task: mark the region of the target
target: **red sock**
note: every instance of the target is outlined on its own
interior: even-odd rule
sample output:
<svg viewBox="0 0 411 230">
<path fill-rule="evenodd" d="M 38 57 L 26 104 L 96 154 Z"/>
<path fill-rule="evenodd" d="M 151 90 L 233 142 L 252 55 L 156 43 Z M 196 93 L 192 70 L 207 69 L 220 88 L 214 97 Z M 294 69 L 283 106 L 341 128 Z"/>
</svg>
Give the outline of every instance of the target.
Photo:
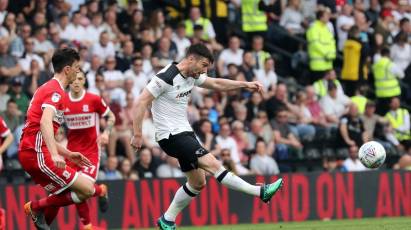
<svg viewBox="0 0 411 230">
<path fill-rule="evenodd" d="M 83 225 L 87 225 L 90 224 L 90 220 L 89 207 L 87 201 L 77 204 L 76 205 L 77 210 L 80 217 L 80 219 Z"/>
<path fill-rule="evenodd" d="M 36 211 L 40 211 L 52 206 L 56 207 L 60 207 L 69 205 L 74 203 L 74 202 L 71 196 L 71 191 L 68 191 L 61 194 L 56 195 L 52 195 L 46 198 L 40 199 L 41 200 L 32 201 L 31 206 L 32 210 L 36 212 Z"/>
<path fill-rule="evenodd" d="M 46 218 L 46 222 L 48 225 L 52 225 L 51 224 L 57 215 L 60 207 L 48 207 L 48 208 L 44 210 L 45 220 Z"/>
<path fill-rule="evenodd" d="M 95 192 L 93 195 L 94 197 L 99 196 L 101 195 L 103 191 L 101 187 L 99 186 L 101 185 L 94 184 Z"/>
</svg>

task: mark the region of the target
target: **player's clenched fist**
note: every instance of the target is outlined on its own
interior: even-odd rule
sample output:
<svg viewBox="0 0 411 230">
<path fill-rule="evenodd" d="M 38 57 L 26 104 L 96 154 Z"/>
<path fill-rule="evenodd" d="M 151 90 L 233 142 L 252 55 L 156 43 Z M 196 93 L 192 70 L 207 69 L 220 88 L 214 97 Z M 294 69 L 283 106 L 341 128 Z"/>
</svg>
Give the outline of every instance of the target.
<svg viewBox="0 0 411 230">
<path fill-rule="evenodd" d="M 142 135 L 133 135 L 131 139 L 131 142 L 130 143 L 132 146 L 133 147 L 137 150 L 139 150 L 141 148 L 143 140 L 142 137 Z"/>
<path fill-rule="evenodd" d="M 263 92 L 263 87 L 261 83 L 257 81 L 253 81 L 255 82 L 249 82 L 247 83 L 247 87 L 245 87 L 249 90 L 254 91 L 261 93 Z"/>
<path fill-rule="evenodd" d="M 59 168 L 64 169 L 66 165 L 65 160 L 61 155 L 57 154 L 53 155 L 52 156 L 52 160 L 57 168 Z"/>
</svg>

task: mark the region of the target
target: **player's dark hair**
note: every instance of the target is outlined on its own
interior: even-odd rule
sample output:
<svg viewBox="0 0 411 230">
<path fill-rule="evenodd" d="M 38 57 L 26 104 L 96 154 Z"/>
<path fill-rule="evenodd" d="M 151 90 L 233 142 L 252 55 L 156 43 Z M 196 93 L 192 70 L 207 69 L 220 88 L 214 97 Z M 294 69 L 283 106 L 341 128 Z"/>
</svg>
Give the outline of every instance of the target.
<svg viewBox="0 0 411 230">
<path fill-rule="evenodd" d="M 89 87 L 88 81 L 86 75 L 87 73 L 83 71 L 85 70 L 81 69 L 80 70 L 80 71 L 83 75 L 85 79 L 84 89 L 85 87 L 86 91 Z"/>
<path fill-rule="evenodd" d="M 214 58 L 212 54 L 206 46 L 200 43 L 199 44 L 195 44 L 190 46 L 187 51 L 186 56 L 187 57 L 191 55 L 200 56 L 198 57 L 203 57 L 209 60 L 210 63 L 212 63 L 214 62 Z"/>
<path fill-rule="evenodd" d="M 65 49 L 60 49 L 56 51 L 53 55 L 52 59 L 52 63 L 54 71 L 54 72 L 59 73 L 62 71 L 65 66 L 71 66 L 75 61 L 79 61 L 80 59 L 80 57 L 77 51 L 71 48 L 63 48 Z"/>
</svg>

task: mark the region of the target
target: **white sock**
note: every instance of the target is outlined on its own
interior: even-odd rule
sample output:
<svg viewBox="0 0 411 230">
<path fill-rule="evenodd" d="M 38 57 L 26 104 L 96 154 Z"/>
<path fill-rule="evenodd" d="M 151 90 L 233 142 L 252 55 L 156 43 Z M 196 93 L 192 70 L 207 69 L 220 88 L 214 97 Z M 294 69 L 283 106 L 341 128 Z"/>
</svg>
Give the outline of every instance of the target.
<svg viewBox="0 0 411 230">
<path fill-rule="evenodd" d="M 178 214 L 190 203 L 193 198 L 197 196 L 200 192 L 192 188 L 187 181 L 187 183 L 179 188 L 176 193 L 171 204 L 170 205 L 168 209 L 164 214 L 164 218 L 168 221 L 175 222 L 175 220 Z"/>
<path fill-rule="evenodd" d="M 260 196 L 260 191 L 261 187 L 260 186 L 252 185 L 242 179 L 231 172 L 230 172 L 223 167 L 221 167 L 214 175 L 215 178 L 222 184 L 231 189 L 243 192 L 252 195 L 256 196 Z"/>
</svg>

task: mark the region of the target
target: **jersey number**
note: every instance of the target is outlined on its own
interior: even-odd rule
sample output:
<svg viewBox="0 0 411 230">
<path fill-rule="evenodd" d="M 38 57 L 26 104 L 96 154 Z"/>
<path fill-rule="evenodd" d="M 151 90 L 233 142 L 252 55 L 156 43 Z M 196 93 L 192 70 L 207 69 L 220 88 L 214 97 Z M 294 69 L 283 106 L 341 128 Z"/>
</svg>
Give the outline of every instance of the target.
<svg viewBox="0 0 411 230">
<path fill-rule="evenodd" d="M 93 172 L 94 172 L 96 167 L 94 166 L 89 166 L 91 167 L 85 166 L 83 166 L 83 172 L 86 173 L 93 174 Z"/>
</svg>

